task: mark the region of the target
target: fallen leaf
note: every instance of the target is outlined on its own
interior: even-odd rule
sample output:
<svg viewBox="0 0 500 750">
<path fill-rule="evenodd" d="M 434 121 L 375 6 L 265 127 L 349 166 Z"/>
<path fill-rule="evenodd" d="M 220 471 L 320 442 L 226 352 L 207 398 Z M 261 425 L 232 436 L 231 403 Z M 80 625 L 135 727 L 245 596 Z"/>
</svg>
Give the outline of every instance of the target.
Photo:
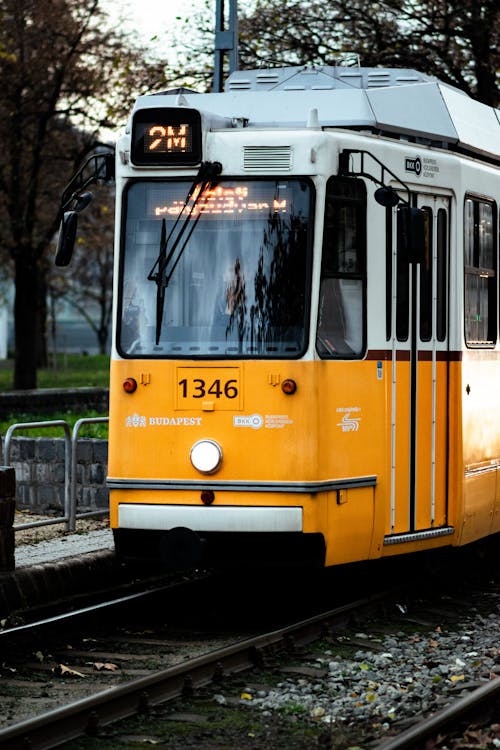
<svg viewBox="0 0 500 750">
<path fill-rule="evenodd" d="M 54 667 L 52 671 L 55 675 L 65 677 L 63 676 L 85 678 L 86 676 L 78 671 L 68 667 L 63 664 L 59 664 Z"/>
<path fill-rule="evenodd" d="M 109 662 L 95 662 L 93 665 L 95 670 L 100 671 L 116 671 L 120 668 L 116 664 Z"/>
</svg>

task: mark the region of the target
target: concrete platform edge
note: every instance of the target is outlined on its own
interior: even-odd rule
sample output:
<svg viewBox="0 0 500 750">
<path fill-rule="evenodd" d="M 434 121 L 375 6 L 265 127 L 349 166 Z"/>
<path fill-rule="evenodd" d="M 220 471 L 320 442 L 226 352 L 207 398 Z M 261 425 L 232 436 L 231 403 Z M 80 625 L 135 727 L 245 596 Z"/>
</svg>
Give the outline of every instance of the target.
<svg viewBox="0 0 500 750">
<path fill-rule="evenodd" d="M 88 552 L 76 557 L 68 557 L 52 562 L 22 567 L 10 572 L 0 574 L 0 623 L 13 614 L 78 594 L 100 589 L 115 580 L 117 575 L 117 562 L 113 549 L 94 552 Z"/>
</svg>

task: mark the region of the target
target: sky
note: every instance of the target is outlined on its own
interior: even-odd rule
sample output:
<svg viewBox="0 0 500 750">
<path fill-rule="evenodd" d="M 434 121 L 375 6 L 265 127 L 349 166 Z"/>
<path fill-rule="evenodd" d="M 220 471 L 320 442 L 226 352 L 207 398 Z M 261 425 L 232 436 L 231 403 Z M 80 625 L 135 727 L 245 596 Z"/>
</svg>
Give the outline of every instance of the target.
<svg viewBox="0 0 500 750">
<path fill-rule="evenodd" d="M 138 34 L 141 42 L 149 43 L 153 51 L 157 51 L 160 57 L 167 53 L 172 54 L 172 50 L 163 35 L 177 29 L 179 33 L 182 28 L 182 22 L 177 20 L 176 17 L 186 18 L 191 14 L 200 10 L 204 7 L 204 0 L 108 0 L 103 4 L 110 11 L 123 16 L 126 26 L 130 29 L 134 29 Z M 215 15 L 215 0 L 213 4 Z"/>
</svg>

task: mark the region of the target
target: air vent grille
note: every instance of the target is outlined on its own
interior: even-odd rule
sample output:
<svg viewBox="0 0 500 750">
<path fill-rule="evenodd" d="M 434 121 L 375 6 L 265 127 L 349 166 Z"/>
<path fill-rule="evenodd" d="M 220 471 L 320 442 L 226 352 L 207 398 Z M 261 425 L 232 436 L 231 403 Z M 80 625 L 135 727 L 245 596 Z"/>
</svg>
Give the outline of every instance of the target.
<svg viewBox="0 0 500 750">
<path fill-rule="evenodd" d="M 252 86 L 252 81 L 248 79 L 243 79 L 238 79 L 228 81 L 227 90 L 251 90 Z"/>
<path fill-rule="evenodd" d="M 265 171 L 286 172 L 292 170 L 292 146 L 245 146 L 243 153 L 243 166 L 244 170 L 254 172 Z"/>
<path fill-rule="evenodd" d="M 389 86 L 391 85 L 391 73 L 388 71 L 377 71 L 373 72 L 369 72 L 367 76 L 367 89 L 378 87 Z"/>
<path fill-rule="evenodd" d="M 279 82 L 280 78 L 279 74 L 273 71 L 268 71 L 264 72 L 257 72 L 256 76 L 256 80 L 257 84 L 263 84 L 267 85 L 276 84 Z"/>
</svg>

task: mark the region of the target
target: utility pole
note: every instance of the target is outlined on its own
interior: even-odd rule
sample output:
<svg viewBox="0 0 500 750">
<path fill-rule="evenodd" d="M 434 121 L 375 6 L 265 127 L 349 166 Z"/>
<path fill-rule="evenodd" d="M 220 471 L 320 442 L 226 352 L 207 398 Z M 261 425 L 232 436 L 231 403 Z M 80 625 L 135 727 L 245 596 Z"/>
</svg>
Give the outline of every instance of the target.
<svg viewBox="0 0 500 750">
<path fill-rule="evenodd" d="M 224 69 L 225 54 L 229 53 L 229 72 L 231 73 L 238 69 L 238 35 L 237 12 L 237 0 L 229 0 L 229 10 L 228 29 L 225 28 L 225 0 L 216 0 L 215 50 L 214 79 L 214 85 L 213 90 L 218 93 L 223 91 Z"/>
</svg>

